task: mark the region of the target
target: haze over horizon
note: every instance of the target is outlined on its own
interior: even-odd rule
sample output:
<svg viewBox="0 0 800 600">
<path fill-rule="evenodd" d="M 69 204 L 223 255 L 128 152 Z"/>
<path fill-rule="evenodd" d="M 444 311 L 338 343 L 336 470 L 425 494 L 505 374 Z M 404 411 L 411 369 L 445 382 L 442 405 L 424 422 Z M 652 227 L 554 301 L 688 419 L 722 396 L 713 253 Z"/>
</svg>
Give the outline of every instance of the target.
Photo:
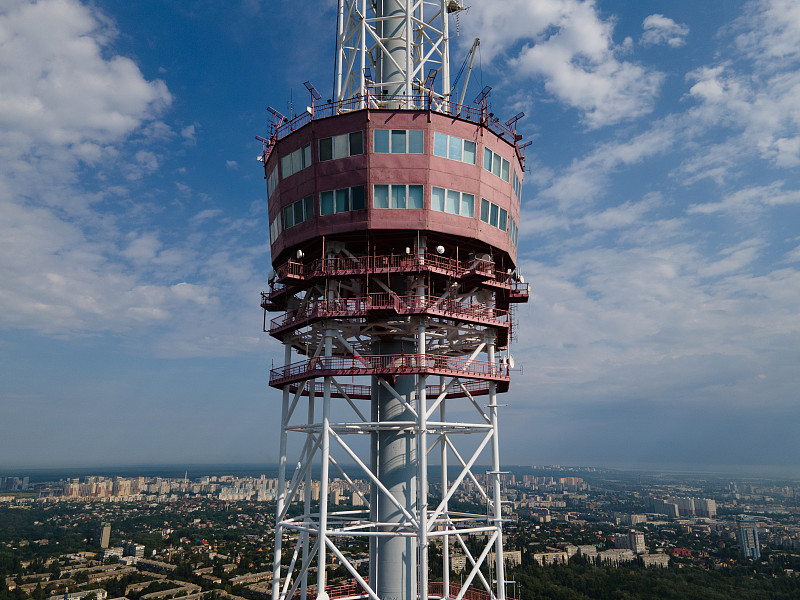
<svg viewBox="0 0 800 600">
<path fill-rule="evenodd" d="M 491 109 L 503 121 L 524 110 L 519 128 L 528 141 L 518 263 L 531 288 L 531 303 L 518 309 L 513 353 L 518 366 L 501 412 L 503 464 L 749 466 L 797 470 L 800 450 L 797 366 L 800 362 L 800 67 L 800 4 L 787 0 L 633 3 L 620 0 L 471 0 L 452 48 L 452 70 L 456 73 L 475 36 L 482 39 L 466 99 L 491 84 Z M 327 100 L 334 68 L 335 2 L 241 0 L 133 3 L 120 0 L 6 0 L 0 17 L 0 468 L 74 465 L 275 462 L 281 394 L 266 386 L 269 364 L 283 355 L 280 344 L 261 331 L 260 297 L 270 265 L 265 190 L 256 135 L 268 133 L 267 105 L 302 113 L 308 100 L 303 81 L 311 80 Z"/>
</svg>

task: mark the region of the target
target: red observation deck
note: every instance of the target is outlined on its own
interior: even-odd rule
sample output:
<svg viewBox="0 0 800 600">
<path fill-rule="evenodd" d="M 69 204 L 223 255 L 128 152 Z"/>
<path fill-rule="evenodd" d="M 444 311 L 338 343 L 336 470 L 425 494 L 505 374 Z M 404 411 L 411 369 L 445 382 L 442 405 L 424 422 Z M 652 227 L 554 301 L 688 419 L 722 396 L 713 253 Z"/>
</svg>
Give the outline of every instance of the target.
<svg viewBox="0 0 800 600">
<path fill-rule="evenodd" d="M 265 174 L 268 184 L 270 234 L 273 265 L 283 264 L 301 249 L 306 256 L 320 256 L 323 236 L 361 245 L 382 254 L 414 247 L 417 236 L 425 236 L 428 247 L 445 246 L 447 256 L 466 260 L 469 253 L 479 252 L 490 256 L 499 270 L 515 269 L 521 188 L 524 159 L 516 145 L 514 133 L 473 107 L 462 107 L 452 115 L 428 110 L 365 109 L 342 112 L 342 106 L 334 104 L 317 109 L 313 120 L 307 113 L 280 128 L 265 149 Z"/>
</svg>

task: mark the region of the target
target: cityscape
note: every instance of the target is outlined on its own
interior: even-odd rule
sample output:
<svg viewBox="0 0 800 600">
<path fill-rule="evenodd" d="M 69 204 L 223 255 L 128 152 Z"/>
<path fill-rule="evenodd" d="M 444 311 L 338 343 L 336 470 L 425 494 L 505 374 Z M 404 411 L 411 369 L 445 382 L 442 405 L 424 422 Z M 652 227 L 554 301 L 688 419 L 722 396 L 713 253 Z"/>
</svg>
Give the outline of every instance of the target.
<svg viewBox="0 0 800 600">
<path fill-rule="evenodd" d="M 45 481 L 22 474 L 0 477 L 0 559 L 3 599 L 150 600 L 173 598 L 259 600 L 272 597 L 272 547 L 278 479 L 265 473 L 207 474 L 200 476 L 84 476 Z M 733 478 L 718 475 L 682 474 L 555 466 L 510 467 L 502 478 L 505 555 L 508 595 L 513 598 L 567 597 L 546 579 L 595 570 L 595 578 L 625 571 L 628 583 L 645 581 L 656 590 L 670 573 L 692 574 L 694 597 L 726 585 L 742 595 L 753 589 L 769 590 L 773 598 L 791 598 L 800 588 L 800 481 Z M 330 494 L 332 502 L 341 507 L 360 507 L 366 481 L 333 479 Z M 451 537 L 450 565 L 452 586 L 465 577 L 477 541 L 466 535 L 463 548 Z M 481 477 L 452 501 L 460 509 L 485 510 Z M 350 577 L 333 556 L 326 568 L 331 595 Z M 343 551 L 351 563 L 367 574 L 368 549 L 355 542 Z M 320 497 L 316 479 L 311 484 L 311 503 Z M 430 494 L 434 499 L 441 490 L 432 477 Z M 288 533 L 283 544 L 291 548 L 296 540 Z M 300 511 L 305 496 L 303 492 L 295 503 Z"/>
</svg>

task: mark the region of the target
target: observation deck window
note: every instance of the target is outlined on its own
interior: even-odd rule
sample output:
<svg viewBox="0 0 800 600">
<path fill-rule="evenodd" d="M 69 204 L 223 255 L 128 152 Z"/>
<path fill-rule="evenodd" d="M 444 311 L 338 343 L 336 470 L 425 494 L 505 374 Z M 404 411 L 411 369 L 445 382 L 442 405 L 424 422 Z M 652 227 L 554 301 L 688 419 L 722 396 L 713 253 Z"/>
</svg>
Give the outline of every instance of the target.
<svg viewBox="0 0 800 600">
<path fill-rule="evenodd" d="M 271 243 L 275 243 L 275 242 L 282 231 L 282 215 L 279 213 L 272 221 L 270 224 L 270 239 Z"/>
<path fill-rule="evenodd" d="M 518 227 L 513 217 L 509 217 L 509 235 L 514 246 L 518 248 L 518 234 L 519 232 Z"/>
<path fill-rule="evenodd" d="M 510 163 L 505 159 L 488 148 L 484 148 L 484 169 L 499 177 L 509 183 L 510 175 Z"/>
<path fill-rule="evenodd" d="M 403 153 L 420 154 L 424 153 L 424 130 L 374 130 L 373 139 L 374 153 Z"/>
<path fill-rule="evenodd" d="M 278 170 L 276 165 L 269 174 L 267 182 L 267 198 L 269 199 L 274 192 L 278 184 Z"/>
<path fill-rule="evenodd" d="M 313 196 L 309 196 L 283 208 L 283 228 L 286 229 L 290 228 L 314 217 L 314 207 Z"/>
<path fill-rule="evenodd" d="M 482 198 L 481 201 L 480 220 L 506 232 L 508 225 L 508 214 L 507 210 L 500 207 L 496 204 L 492 203 L 487 200 Z"/>
<path fill-rule="evenodd" d="M 321 192 L 320 197 L 320 215 L 322 216 L 357 210 L 361 210 L 365 208 L 365 195 L 364 186 L 354 186 L 356 187 L 345 188 Z"/>
<path fill-rule="evenodd" d="M 364 154 L 363 135 L 362 131 L 355 132 L 319 139 L 319 158 L 320 162 L 358 155 Z"/>
<path fill-rule="evenodd" d="M 311 155 L 311 146 L 308 144 L 282 157 L 281 162 L 282 177 L 286 178 L 310 166 L 312 162 Z"/>
<path fill-rule="evenodd" d="M 389 208 L 396 209 L 420 209 L 424 208 L 423 193 L 423 185 L 392 185 L 376 184 L 373 188 L 373 208 L 380 209 L 385 209 Z"/>
<path fill-rule="evenodd" d="M 474 218 L 475 200 L 474 195 L 454 190 L 449 190 L 437 187 L 433 187 L 431 193 L 431 209 L 435 211 L 442 212 L 472 218 Z"/>
<path fill-rule="evenodd" d="M 474 141 L 459 138 L 438 132 L 434 132 L 434 155 L 441 157 L 459 161 L 474 165 L 476 162 L 476 150 L 477 146 Z"/>
</svg>

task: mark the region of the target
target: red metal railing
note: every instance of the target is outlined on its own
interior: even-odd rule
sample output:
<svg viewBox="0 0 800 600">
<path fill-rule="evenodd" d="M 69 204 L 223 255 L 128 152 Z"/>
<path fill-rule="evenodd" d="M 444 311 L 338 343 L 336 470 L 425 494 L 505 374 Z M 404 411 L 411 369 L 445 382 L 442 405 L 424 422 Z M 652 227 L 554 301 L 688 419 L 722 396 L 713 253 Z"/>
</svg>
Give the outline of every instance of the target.
<svg viewBox="0 0 800 600">
<path fill-rule="evenodd" d="M 463 387 L 455 385 L 447 385 L 449 398 L 465 397 L 467 392 L 474 396 L 488 395 L 489 391 L 489 384 L 487 380 L 466 379 L 461 381 Z M 343 398 L 342 392 L 352 399 L 371 400 L 372 389 L 370 385 L 352 384 L 340 384 L 332 387 L 332 397 Z M 425 390 L 428 397 L 436 397 L 441 393 L 442 389 L 440 385 L 428 385 Z M 316 381 L 314 387 L 314 393 L 316 397 L 322 397 L 324 393 L 324 386 L 322 382 Z M 296 383 L 290 385 L 290 392 L 296 393 L 300 385 Z M 308 384 L 303 395 L 308 395 L 310 391 Z"/>
<path fill-rule="evenodd" d="M 432 271 L 459 278 L 474 274 L 490 279 L 503 286 L 511 287 L 512 281 L 508 274 L 497 272 L 493 261 L 475 258 L 464 261 L 427 252 L 422 255 L 416 254 L 396 254 L 353 257 L 337 257 L 318 259 L 305 264 L 292 259 L 276 268 L 276 279 L 280 282 L 293 279 L 300 280 L 318 277 L 341 275 L 355 275 L 369 273 L 378 273 Z"/>
<path fill-rule="evenodd" d="M 367 316 L 371 310 L 390 310 L 397 314 L 432 314 L 502 326 L 507 325 L 508 311 L 479 304 L 455 299 L 412 295 L 401 296 L 388 292 L 381 292 L 358 298 L 318 299 L 309 301 L 295 311 L 290 311 L 271 319 L 269 330 L 271 334 L 305 323 L 315 319 L 341 316 L 348 317 L 358 317 Z"/>
<path fill-rule="evenodd" d="M 377 96 L 373 94 L 366 95 L 314 106 L 313 113 L 304 111 L 277 127 L 265 145 L 265 154 L 268 156 L 276 141 L 283 138 L 312 121 L 359 110 L 374 109 L 405 110 L 426 110 L 455 117 L 486 126 L 493 132 L 515 146 L 519 140 L 516 135 L 516 131 L 501 122 L 481 106 L 461 105 L 451 101 L 443 101 L 428 94 Z"/>
<path fill-rule="evenodd" d="M 389 355 L 339 356 L 317 357 L 272 369 L 270 375 L 269 385 L 275 387 L 294 381 L 331 375 L 389 375 L 412 374 L 436 374 L 502 381 L 509 382 L 509 371 L 507 365 L 485 361 L 471 360 L 467 357 L 456 357 L 425 354 L 396 354 Z"/>
</svg>

